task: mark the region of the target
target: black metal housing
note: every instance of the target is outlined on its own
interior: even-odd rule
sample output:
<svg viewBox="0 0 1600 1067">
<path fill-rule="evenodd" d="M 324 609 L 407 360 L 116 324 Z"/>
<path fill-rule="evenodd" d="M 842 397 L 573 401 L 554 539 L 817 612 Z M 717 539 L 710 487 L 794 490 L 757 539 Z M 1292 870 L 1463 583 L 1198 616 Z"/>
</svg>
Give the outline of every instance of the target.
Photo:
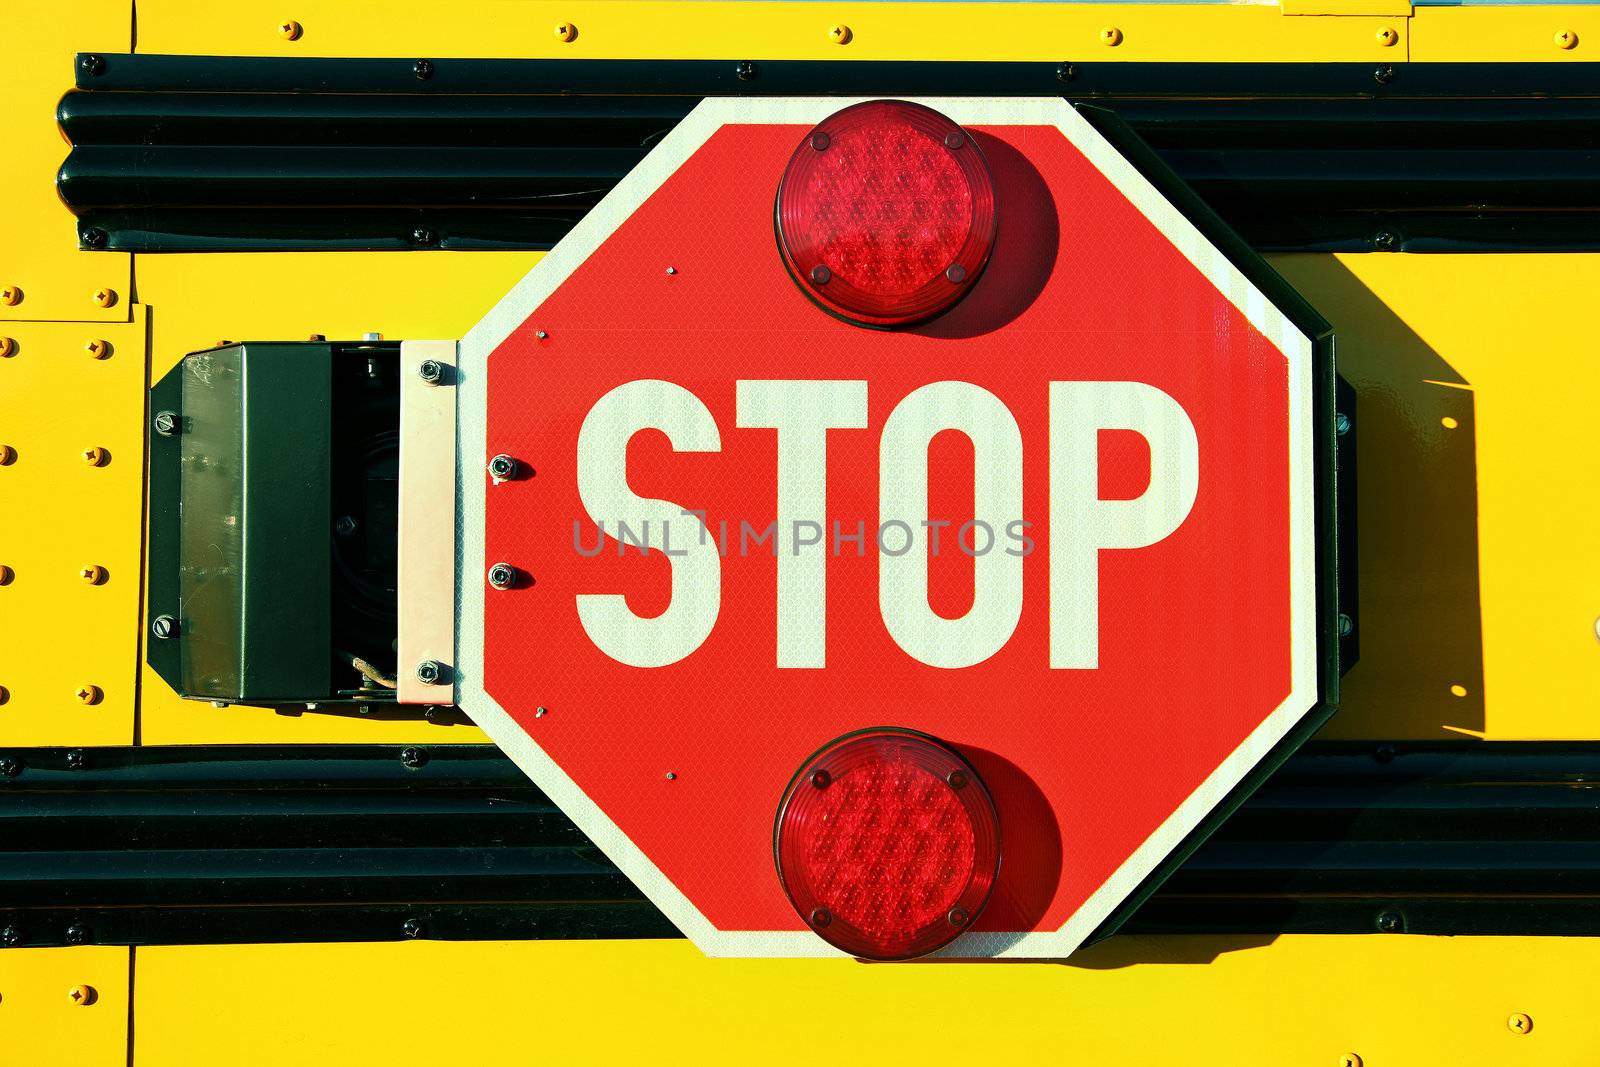
<svg viewBox="0 0 1600 1067">
<path fill-rule="evenodd" d="M 486 745 L 423 747 L 385 746 L 207 747 L 0 750 L 0 945 L 123 944 L 521 938 L 677 937 L 675 929 L 504 756 Z M 1314 743 L 1291 759 L 1127 921 L 1122 932 L 1239 935 L 1249 940 L 1280 933 L 1600 934 L 1600 744 L 1462 742 L 1443 744 Z"/>
<path fill-rule="evenodd" d="M 57 178 L 63 200 L 79 216 L 82 247 L 140 251 L 462 248 L 549 248 L 686 113 L 706 95 L 1060 95 L 1114 111 L 1233 228 L 1259 250 L 1571 250 L 1600 248 L 1600 73 L 1587 64 L 1196 64 L 800 61 L 432 60 L 421 78 L 415 60 L 134 55 L 79 56 L 77 85 L 59 104 L 58 121 L 73 147 Z"/>
</svg>

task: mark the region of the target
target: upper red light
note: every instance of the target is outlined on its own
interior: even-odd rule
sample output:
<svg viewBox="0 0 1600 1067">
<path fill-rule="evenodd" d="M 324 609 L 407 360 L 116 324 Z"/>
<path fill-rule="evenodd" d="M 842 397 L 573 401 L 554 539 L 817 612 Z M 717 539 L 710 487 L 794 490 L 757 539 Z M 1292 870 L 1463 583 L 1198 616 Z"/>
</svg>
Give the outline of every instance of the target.
<svg viewBox="0 0 1600 1067">
<path fill-rule="evenodd" d="M 903 101 L 888 100 L 859 103 L 833 114 L 807 134 L 791 158 L 779 187 L 776 208 L 776 235 L 785 264 L 804 292 L 825 309 L 854 323 L 883 327 L 915 324 L 945 312 L 971 290 L 990 255 L 997 227 L 993 181 L 977 142 L 958 124 L 928 107 Z"/>
<path fill-rule="evenodd" d="M 799 914 L 824 940 L 853 955 L 874 959 L 907 959 L 933 951 L 957 937 L 978 916 L 993 887 L 1000 861 L 998 820 L 990 795 L 974 770 L 959 755 L 925 735 L 886 727 L 848 735 L 828 745 L 804 765 L 789 786 L 780 805 L 775 833 L 775 851 L 780 881 Z"/>
</svg>

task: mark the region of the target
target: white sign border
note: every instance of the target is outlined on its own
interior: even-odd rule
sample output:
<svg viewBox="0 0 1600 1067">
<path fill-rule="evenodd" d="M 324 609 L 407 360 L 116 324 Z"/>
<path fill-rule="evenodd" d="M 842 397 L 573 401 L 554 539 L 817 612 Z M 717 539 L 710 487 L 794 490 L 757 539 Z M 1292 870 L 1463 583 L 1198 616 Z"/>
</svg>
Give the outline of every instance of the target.
<svg viewBox="0 0 1600 1067">
<path fill-rule="evenodd" d="M 706 98 L 579 222 L 460 342 L 458 377 L 458 522 L 457 677 L 460 707 L 682 932 L 708 955 L 735 957 L 820 957 L 845 955 L 808 930 L 756 931 L 717 929 L 483 688 L 486 496 L 476 490 L 488 459 L 486 367 L 489 355 L 543 303 L 598 247 L 724 124 L 814 125 L 858 98 L 745 98 Z M 1044 125 L 1058 128 L 1288 360 L 1289 365 L 1291 693 L 1057 931 L 967 932 L 937 954 L 946 957 L 1064 958 L 1078 947 L 1286 735 L 1317 702 L 1313 371 L 1312 342 L 1080 115 L 1062 98 L 912 98 L 964 125 Z"/>
</svg>

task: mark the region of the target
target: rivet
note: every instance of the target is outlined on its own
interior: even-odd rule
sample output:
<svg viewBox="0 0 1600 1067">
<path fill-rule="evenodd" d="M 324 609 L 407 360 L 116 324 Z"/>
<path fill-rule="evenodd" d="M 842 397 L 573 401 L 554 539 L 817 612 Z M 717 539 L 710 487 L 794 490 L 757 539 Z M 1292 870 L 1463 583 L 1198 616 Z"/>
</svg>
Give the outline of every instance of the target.
<svg viewBox="0 0 1600 1067">
<path fill-rule="evenodd" d="M 8 337 L 0 337 L 0 358 L 8 358 L 15 354 L 17 347 L 16 341 L 12 338 Z"/>
<path fill-rule="evenodd" d="M 535 711 L 535 718 L 543 718 L 548 712 L 547 708 L 543 706 L 538 706 Z"/>
<path fill-rule="evenodd" d="M 664 776 L 667 781 L 672 781 L 676 780 L 677 776 L 675 772 L 667 771 Z"/>
<path fill-rule="evenodd" d="M 99 703 L 103 697 L 103 691 L 96 685 L 82 685 L 75 691 L 75 696 L 80 703 L 91 706 Z"/>
<path fill-rule="evenodd" d="M 832 276 L 831 271 L 826 265 L 818 264 L 811 269 L 810 276 L 812 281 L 816 284 L 821 285 L 826 284 L 830 281 Z"/>
<path fill-rule="evenodd" d="M 535 331 L 536 338 L 540 340 L 544 340 L 548 338 L 548 334 L 547 331 L 541 329 Z"/>
<path fill-rule="evenodd" d="M 1342 1054 L 1338 1060 L 1339 1067 L 1363 1067 L 1363 1062 L 1362 1058 L 1359 1054 L 1351 1052 Z"/>
<path fill-rule="evenodd" d="M 278 24 L 277 32 L 280 37 L 289 41 L 296 41 L 303 35 L 303 27 L 298 21 L 286 20 Z"/>
<path fill-rule="evenodd" d="M 577 28 L 575 24 L 571 22 L 563 22 L 556 25 L 554 29 L 554 33 L 558 40 L 568 43 L 574 42 L 578 34 Z"/>
<path fill-rule="evenodd" d="M 810 915 L 810 921 L 813 926 L 820 928 L 828 926 L 831 922 L 833 917 L 828 909 L 819 907 L 813 910 Z"/>
<path fill-rule="evenodd" d="M 1509 1029 L 1518 1034 L 1526 1034 L 1530 1032 L 1533 1026 L 1533 1021 L 1527 1013 L 1517 1012 L 1510 1015 L 1507 1020 L 1507 1025 Z"/>
<path fill-rule="evenodd" d="M 118 294 L 114 289 L 103 287 L 95 291 L 92 298 L 95 304 L 102 308 L 110 308 L 118 302 Z"/>
<path fill-rule="evenodd" d="M 72 985 L 68 992 L 68 998 L 76 1006 L 87 1006 L 93 1004 L 97 998 L 97 994 L 93 986 L 85 984 Z"/>
<path fill-rule="evenodd" d="M 951 925 L 959 928 L 966 926 L 970 919 L 970 915 L 965 909 L 958 906 L 950 909 L 947 915 L 947 920 Z"/>
<path fill-rule="evenodd" d="M 85 462 L 93 467 L 103 467 L 110 461 L 110 453 L 102 447 L 96 446 L 83 450 L 82 455 Z"/>
<path fill-rule="evenodd" d="M 814 788 L 819 789 L 825 789 L 831 784 L 832 780 L 830 772 L 825 769 L 817 769 L 811 776 L 810 781 Z"/>
<path fill-rule="evenodd" d="M 103 339 L 92 339 L 86 342 L 85 349 L 93 359 L 101 360 L 108 358 L 112 352 L 111 344 Z"/>
<path fill-rule="evenodd" d="M 1399 39 L 1399 35 L 1397 31 L 1390 27 L 1384 27 L 1377 31 L 1376 37 L 1380 45 L 1384 47 L 1390 47 L 1396 45 Z"/>
<path fill-rule="evenodd" d="M 1570 50 L 1575 48 L 1579 42 L 1577 33 L 1570 29 L 1564 29 L 1554 34 L 1554 42 L 1558 48 L 1565 50 Z"/>
<path fill-rule="evenodd" d="M 5 466 L 9 465 L 15 461 L 17 455 L 16 451 L 12 446 L 0 444 L 0 466 Z"/>
<path fill-rule="evenodd" d="M 1099 34 L 1099 38 L 1102 44 L 1111 47 L 1115 47 L 1121 44 L 1123 40 L 1123 33 L 1118 27 L 1112 26 L 1102 27 Z"/>
<path fill-rule="evenodd" d="M 957 263 L 950 266 L 945 273 L 947 280 L 953 284 L 961 284 L 966 280 L 967 274 L 966 268 L 961 264 Z"/>
<path fill-rule="evenodd" d="M 0 303 L 9 306 L 14 306 L 20 303 L 24 297 L 22 291 L 18 286 L 12 285 L 6 285 L 0 288 Z"/>
<path fill-rule="evenodd" d="M 108 571 L 101 565 L 89 565 L 81 569 L 79 573 L 82 580 L 88 584 L 97 586 L 102 584 L 108 579 Z"/>
<path fill-rule="evenodd" d="M 969 784 L 969 780 L 963 771 L 958 769 L 950 772 L 947 776 L 946 780 L 948 785 L 955 790 L 960 790 L 965 788 Z"/>
<path fill-rule="evenodd" d="M 413 65 L 413 74 L 419 80 L 428 80 L 432 78 L 435 72 L 435 66 L 431 60 L 424 58 L 415 61 Z"/>
<path fill-rule="evenodd" d="M 827 150 L 831 143 L 831 137 L 826 131 L 816 131 L 810 136 L 809 143 L 813 150 L 821 152 Z"/>
<path fill-rule="evenodd" d="M 828 35 L 830 40 L 835 44 L 844 45 L 849 43 L 853 35 L 850 27 L 844 24 L 836 24 L 829 28 Z"/>
<path fill-rule="evenodd" d="M 668 276 L 672 276 L 676 275 L 677 271 L 676 267 L 670 265 L 666 267 L 665 272 Z"/>
<path fill-rule="evenodd" d="M 943 142 L 946 148 L 952 150 L 959 150 L 965 143 L 965 137 L 960 131 L 950 131 L 945 137 Z"/>
</svg>

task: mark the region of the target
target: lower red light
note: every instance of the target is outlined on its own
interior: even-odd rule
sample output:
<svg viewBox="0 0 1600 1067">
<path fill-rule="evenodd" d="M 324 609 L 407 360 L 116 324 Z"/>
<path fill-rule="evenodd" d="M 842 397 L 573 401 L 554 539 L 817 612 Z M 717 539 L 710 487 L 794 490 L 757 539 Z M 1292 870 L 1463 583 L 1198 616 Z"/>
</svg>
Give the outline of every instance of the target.
<svg viewBox="0 0 1600 1067">
<path fill-rule="evenodd" d="M 928 107 L 903 101 L 883 100 L 852 105 L 830 116 L 806 135 L 788 164 L 777 195 L 776 226 L 780 251 L 791 275 L 812 300 L 835 315 L 857 324 L 883 327 L 915 324 L 946 311 L 971 290 L 989 257 L 997 230 L 994 185 L 979 145 L 960 125 Z"/>
<path fill-rule="evenodd" d="M 852 955 L 873 959 L 905 959 L 927 954 L 950 942 L 972 923 L 988 900 L 1000 862 L 998 820 L 990 794 L 971 766 L 952 750 L 923 734 L 884 727 L 836 739 L 808 761 L 787 788 L 779 809 L 774 843 L 779 877 L 790 900 L 806 923 L 823 939 Z"/>
</svg>

